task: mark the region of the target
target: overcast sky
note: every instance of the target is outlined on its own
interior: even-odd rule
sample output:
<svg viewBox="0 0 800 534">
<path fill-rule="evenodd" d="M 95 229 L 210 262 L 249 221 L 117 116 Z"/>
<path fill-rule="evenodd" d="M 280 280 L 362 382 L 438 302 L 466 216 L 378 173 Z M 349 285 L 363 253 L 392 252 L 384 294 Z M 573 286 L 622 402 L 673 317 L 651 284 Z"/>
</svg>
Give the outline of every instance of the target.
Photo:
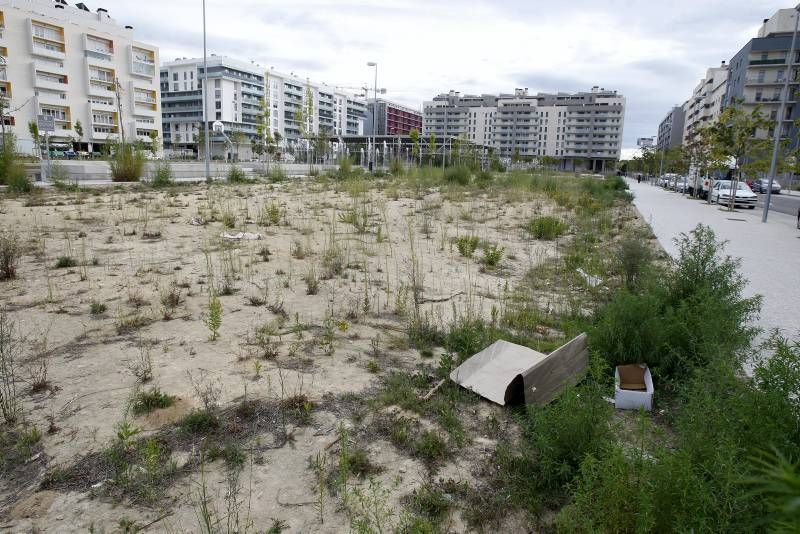
<svg viewBox="0 0 800 534">
<path fill-rule="evenodd" d="M 627 98 L 624 149 L 633 149 L 638 137 L 655 135 L 659 121 L 673 105 L 683 103 L 707 68 L 728 60 L 755 34 L 762 19 L 789 5 L 775 0 L 626 0 L 587 1 L 473 0 L 207 0 L 208 53 L 225 54 L 336 86 L 372 86 L 372 71 L 365 62 L 378 61 L 378 86 L 387 88 L 387 98 L 421 109 L 422 101 L 451 89 L 465 93 L 499 93 L 525 86 L 532 91 L 587 91 L 594 85 L 617 90 Z M 118 22 L 135 26 L 137 39 L 160 47 L 162 61 L 202 55 L 202 14 L 199 0 L 112 0 L 96 6 L 93 0 L 85 0 L 90 8 L 106 7 Z"/>
</svg>

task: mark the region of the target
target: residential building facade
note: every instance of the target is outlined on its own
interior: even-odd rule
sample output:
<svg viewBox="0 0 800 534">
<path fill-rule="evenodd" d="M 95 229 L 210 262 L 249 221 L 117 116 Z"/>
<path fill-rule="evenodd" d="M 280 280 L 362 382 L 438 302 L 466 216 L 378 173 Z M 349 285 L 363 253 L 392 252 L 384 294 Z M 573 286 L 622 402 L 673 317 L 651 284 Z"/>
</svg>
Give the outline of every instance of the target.
<svg viewBox="0 0 800 534">
<path fill-rule="evenodd" d="M 422 112 L 382 99 L 367 99 L 367 111 L 365 121 L 365 135 L 407 135 L 412 130 L 422 131 Z M 373 133 L 373 119 L 376 127 Z"/>
<path fill-rule="evenodd" d="M 791 66 L 787 66 L 787 56 L 790 49 L 796 14 L 795 9 L 781 9 L 770 18 L 764 20 L 757 37 L 748 41 L 730 61 L 730 74 L 724 101 L 726 106 L 741 104 L 745 110 L 751 111 L 758 106 L 764 115 L 777 122 L 780 104 L 781 94 L 786 77 L 790 77 L 790 96 L 798 90 L 798 65 L 800 61 L 800 53 L 796 50 Z M 794 123 L 800 116 L 794 98 L 790 98 L 781 121 L 781 135 L 790 137 L 792 146 L 798 146 L 798 130 Z M 758 132 L 760 136 L 771 135 L 771 132 Z"/>
<path fill-rule="evenodd" d="M 620 158 L 624 123 L 625 98 L 616 92 L 595 87 L 589 92 L 530 95 L 527 89 L 516 89 L 514 94 L 488 95 L 461 95 L 454 91 L 440 95 L 425 103 L 423 127 L 425 135 L 431 134 L 462 137 L 477 144 L 490 146 L 503 158 L 533 158 L 548 156 L 562 160 L 562 168 L 571 169 L 580 167 L 601 170 Z"/>
<path fill-rule="evenodd" d="M 684 126 L 684 110 L 683 106 L 674 106 L 661 122 L 659 126 L 656 146 L 658 151 L 665 151 L 682 145 Z"/>
<path fill-rule="evenodd" d="M 724 107 L 730 66 L 723 61 L 720 66 L 707 69 L 706 73 L 694 89 L 692 95 L 682 107 L 684 114 L 684 124 L 682 140 L 683 145 L 691 144 L 700 129 L 716 122 Z"/>
<path fill-rule="evenodd" d="M 313 83 L 306 79 L 264 68 L 253 62 L 247 62 L 224 56 L 211 55 L 208 59 L 208 107 L 206 111 L 210 129 L 214 122 L 221 122 L 229 139 L 235 132 L 242 144 L 233 149 L 239 158 L 250 157 L 250 147 L 258 138 L 258 126 L 268 109 L 265 131 L 284 148 L 306 142 L 303 137 L 324 133 L 330 137 L 363 134 L 366 105 L 365 101 L 326 85 Z M 203 147 L 198 147 L 198 141 L 202 140 L 203 116 L 203 59 L 177 59 L 161 66 L 161 84 L 165 147 L 173 151 L 188 150 L 199 153 Z M 217 156 L 229 156 L 231 148 L 223 137 L 212 134 L 212 153 Z"/>
<path fill-rule="evenodd" d="M 5 125 L 16 135 L 19 151 L 32 153 L 42 142 L 32 138 L 28 125 L 42 115 L 52 118 L 56 129 L 48 134 L 49 142 L 59 148 L 76 148 L 100 152 L 103 146 L 120 139 L 150 141 L 152 135 L 161 136 L 161 119 L 157 73 L 158 48 L 135 41 L 133 27 L 118 25 L 102 7 L 93 12 L 82 2 L 70 7 L 64 0 L 0 0 L 0 70 L 0 97 L 7 99 L 9 115 L 4 118 Z"/>
</svg>

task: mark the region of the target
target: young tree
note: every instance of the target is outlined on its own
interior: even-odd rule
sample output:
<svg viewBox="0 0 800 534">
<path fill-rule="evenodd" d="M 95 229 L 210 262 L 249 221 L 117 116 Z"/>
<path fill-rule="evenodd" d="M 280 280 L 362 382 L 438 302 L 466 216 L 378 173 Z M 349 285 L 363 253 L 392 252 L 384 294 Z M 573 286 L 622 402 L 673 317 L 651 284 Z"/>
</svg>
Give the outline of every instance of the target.
<svg viewBox="0 0 800 534">
<path fill-rule="evenodd" d="M 235 158 L 237 162 L 239 159 L 239 147 L 247 141 L 247 138 L 243 131 L 236 130 L 231 133 L 230 138 L 231 144 L 233 145 L 235 152 Z"/>
<path fill-rule="evenodd" d="M 420 134 L 420 132 L 415 128 L 409 131 L 409 135 L 411 140 L 412 146 L 412 160 L 416 162 L 418 159 L 421 166 Z"/>
<path fill-rule="evenodd" d="M 770 129 L 770 121 L 763 116 L 760 106 L 756 106 L 750 113 L 744 110 L 739 100 L 722 112 L 717 122 L 710 127 L 709 139 L 710 145 L 710 153 L 717 166 L 733 161 L 734 169 L 729 209 L 733 211 L 735 204 L 735 194 L 744 171 L 757 169 L 761 164 L 760 160 L 764 158 L 766 153 L 765 147 L 769 145 L 769 138 L 760 138 L 756 137 L 757 132 Z"/>
<path fill-rule="evenodd" d="M 150 142 L 149 149 L 154 158 L 158 153 L 160 147 L 160 143 L 158 133 L 156 130 L 151 130 L 149 134 Z"/>
<path fill-rule="evenodd" d="M 429 161 L 432 166 L 433 165 L 435 156 L 437 149 L 436 138 L 434 134 L 429 135 L 429 147 L 428 145 Z"/>
<path fill-rule="evenodd" d="M 79 145 L 82 141 L 84 134 L 83 126 L 80 120 L 77 120 L 74 125 L 73 131 L 74 131 L 76 136 L 75 143 Z M 81 147 L 77 147 L 78 150 Z"/>
<path fill-rule="evenodd" d="M 41 155 L 41 150 L 40 135 L 37 121 L 32 120 L 28 122 L 28 129 L 34 144 L 35 150 Z"/>
</svg>

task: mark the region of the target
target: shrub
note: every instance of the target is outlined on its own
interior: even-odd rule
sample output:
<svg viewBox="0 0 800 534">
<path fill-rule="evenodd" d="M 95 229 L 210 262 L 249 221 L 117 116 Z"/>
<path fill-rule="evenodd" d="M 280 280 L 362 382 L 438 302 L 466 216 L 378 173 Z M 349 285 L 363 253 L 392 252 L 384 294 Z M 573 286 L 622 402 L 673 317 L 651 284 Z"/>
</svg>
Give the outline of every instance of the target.
<svg viewBox="0 0 800 534">
<path fill-rule="evenodd" d="M 389 171 L 392 176 L 397 177 L 403 176 L 405 173 L 405 168 L 402 162 L 399 158 L 393 158 L 390 163 Z"/>
<path fill-rule="evenodd" d="M 4 179 L 10 193 L 17 194 L 23 194 L 32 192 L 34 187 L 32 183 L 26 175 L 24 167 L 19 163 L 15 162 L 8 170 L 9 174 Z"/>
<path fill-rule="evenodd" d="M 550 216 L 542 216 L 529 220 L 525 227 L 528 233 L 536 239 L 547 240 L 553 240 L 565 233 L 568 227 L 566 223 L 560 219 Z"/>
<path fill-rule="evenodd" d="M 622 273 L 626 286 L 630 288 L 637 285 L 643 272 L 649 263 L 651 255 L 650 250 L 647 245 L 642 239 L 638 239 L 634 236 L 627 236 L 622 239 L 617 247 L 616 254 L 616 261 L 620 272 Z"/>
<path fill-rule="evenodd" d="M 227 181 L 230 183 L 243 183 L 247 181 L 247 178 L 243 170 L 239 167 L 235 165 L 231 165 L 227 173 Z"/>
<path fill-rule="evenodd" d="M 155 188 L 164 188 L 173 185 L 173 177 L 171 165 L 165 161 L 160 161 L 156 163 L 153 173 L 151 186 Z"/>
<path fill-rule="evenodd" d="M 55 268 L 69 268 L 77 266 L 77 261 L 73 258 L 69 256 L 59 256 L 56 262 Z"/>
<path fill-rule="evenodd" d="M 220 424 L 218 417 L 214 414 L 206 410 L 195 410 L 183 418 L 179 423 L 179 427 L 186 432 L 196 434 L 207 433 L 216 430 Z"/>
<path fill-rule="evenodd" d="M 167 408 L 174 403 L 175 398 L 163 392 L 158 387 L 154 387 L 146 391 L 141 391 L 136 394 L 131 405 L 131 410 L 134 415 L 140 415 L 149 413 L 157 409 Z"/>
<path fill-rule="evenodd" d="M 458 238 L 456 243 L 460 255 L 467 258 L 471 258 L 479 243 L 479 238 L 476 236 L 463 236 Z"/>
<path fill-rule="evenodd" d="M 99 302 L 93 301 L 90 305 L 90 315 L 100 315 L 106 312 L 107 308 L 106 304 Z"/>
<path fill-rule="evenodd" d="M 16 233 L 10 230 L 0 231 L 0 280 L 11 279 L 15 278 L 18 264 L 21 254 L 21 249 L 18 237 Z"/>
<path fill-rule="evenodd" d="M 340 179 L 344 179 L 349 178 L 352 174 L 353 170 L 352 161 L 349 157 L 342 157 L 339 161 L 339 167 L 337 172 L 336 177 Z"/>
<path fill-rule="evenodd" d="M 445 170 L 444 179 L 447 183 L 465 186 L 469 184 L 471 175 L 469 169 L 463 166 L 457 166 L 453 167 L 450 167 Z"/>
<path fill-rule="evenodd" d="M 278 165 L 274 165 L 270 168 L 269 177 L 270 181 L 274 183 L 285 181 L 288 178 L 283 168 Z"/>
<path fill-rule="evenodd" d="M 484 250 L 484 257 L 482 261 L 483 264 L 488 267 L 496 267 L 500 262 L 504 254 L 504 248 L 497 245 L 489 245 Z"/>
<path fill-rule="evenodd" d="M 519 420 L 522 431 L 522 439 L 518 445 L 505 444 L 498 447 L 496 461 L 499 469 L 497 481 L 505 501 L 513 506 L 537 513 L 543 505 L 559 503 L 565 494 L 569 483 L 578 472 L 585 457 L 602 453 L 612 443 L 613 433 L 609 422 L 614 408 L 603 399 L 604 390 L 595 383 L 589 383 L 584 386 L 567 389 L 550 404 L 543 406 L 528 406 L 525 413 Z"/>
<path fill-rule="evenodd" d="M 130 143 L 115 145 L 114 155 L 110 162 L 112 180 L 116 182 L 125 182 L 138 181 L 143 173 L 145 160 L 144 153 L 136 149 L 135 145 Z"/>
<path fill-rule="evenodd" d="M 494 177 L 492 173 L 488 171 L 480 171 L 476 176 L 476 181 L 479 187 L 484 188 L 489 186 L 493 180 Z"/>
<path fill-rule="evenodd" d="M 684 234 L 678 239 L 678 255 L 673 268 L 665 272 L 652 272 L 642 279 L 636 291 L 622 290 L 603 308 L 598 311 L 590 336 L 590 342 L 594 350 L 612 364 L 646 362 L 661 379 L 674 380 L 690 375 L 695 368 L 705 367 L 721 357 L 734 366 L 741 360 L 756 331 L 748 324 L 760 308 L 760 297 L 744 298 L 745 280 L 737 273 L 738 262 L 722 254 L 725 244 L 716 241 L 713 231 L 706 227 L 699 226 L 688 235 Z"/>
</svg>

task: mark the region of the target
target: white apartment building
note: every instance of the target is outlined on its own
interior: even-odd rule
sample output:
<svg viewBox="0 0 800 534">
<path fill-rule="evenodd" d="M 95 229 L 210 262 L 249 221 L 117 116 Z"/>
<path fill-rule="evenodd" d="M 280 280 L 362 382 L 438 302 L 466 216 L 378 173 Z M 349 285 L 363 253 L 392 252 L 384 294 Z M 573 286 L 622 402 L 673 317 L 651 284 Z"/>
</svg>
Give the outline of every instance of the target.
<svg viewBox="0 0 800 534">
<path fill-rule="evenodd" d="M 699 129 L 714 123 L 722 112 L 728 80 L 728 65 L 723 61 L 720 66 L 707 69 L 706 73 L 694 89 L 692 95 L 683 105 L 684 121 L 682 142 L 684 146 L 691 142 Z"/>
<path fill-rule="evenodd" d="M 217 121 L 223 123 L 227 137 L 234 140 L 239 132 L 245 135 L 244 142 L 232 149 L 224 137 L 212 134 L 213 154 L 221 157 L 233 151 L 241 157 L 250 157 L 250 141 L 256 138 L 256 128 L 264 95 L 264 71 L 257 65 L 222 56 L 211 55 L 207 61 L 209 90 L 206 113 L 211 131 L 211 125 Z M 171 151 L 182 150 L 197 150 L 198 140 L 202 138 L 203 122 L 203 59 L 183 59 L 164 63 L 160 70 L 160 84 L 165 148 Z"/>
<path fill-rule="evenodd" d="M 0 55 L 5 61 L 0 60 L 0 95 L 8 100 L 8 110 L 15 110 L 4 120 L 18 139 L 18 150 L 31 153 L 36 145 L 27 125 L 41 114 L 54 118 L 55 130 L 49 134 L 51 144 L 65 148 L 78 147 L 83 150 L 98 151 L 103 144 L 120 139 L 149 141 L 151 132 L 161 133 L 161 117 L 159 109 L 159 89 L 157 81 L 158 48 L 135 41 L 133 27 L 119 26 L 102 7 L 93 12 L 83 3 L 68 5 L 65 0 L 0 0 Z"/>
<path fill-rule="evenodd" d="M 517 89 L 514 94 L 488 95 L 462 95 L 453 91 L 438 96 L 424 105 L 423 132 L 428 135 L 461 137 L 477 144 L 491 147 L 502 157 L 534 158 L 548 155 L 560 159 L 564 168 L 569 169 L 584 165 L 591 169 L 603 170 L 608 162 L 618 160 L 621 154 L 625 98 L 616 92 L 595 87 L 589 92 L 530 95 L 527 89 Z"/>
<path fill-rule="evenodd" d="M 235 132 L 242 132 L 248 140 L 234 150 L 240 158 L 250 157 L 251 141 L 257 140 L 257 126 L 262 119 L 264 110 L 269 109 L 268 129 L 271 137 L 278 140 L 284 149 L 306 142 L 301 139 L 303 132 L 314 135 L 324 132 L 332 138 L 339 135 L 358 135 L 362 133 L 366 106 L 365 100 L 354 97 L 323 84 L 318 84 L 291 74 L 284 74 L 271 69 L 266 69 L 255 63 L 212 54 L 207 60 L 209 81 L 208 107 L 206 111 L 210 130 L 212 122 L 221 121 L 229 138 Z M 203 123 L 203 58 L 184 58 L 162 64 L 160 77 L 165 147 L 173 151 L 188 150 L 199 152 L 197 145 Z M 232 149 L 223 137 L 212 135 L 212 152 L 214 156 L 227 157 Z M 300 125 L 301 112 L 311 109 L 305 124 Z"/>
</svg>

